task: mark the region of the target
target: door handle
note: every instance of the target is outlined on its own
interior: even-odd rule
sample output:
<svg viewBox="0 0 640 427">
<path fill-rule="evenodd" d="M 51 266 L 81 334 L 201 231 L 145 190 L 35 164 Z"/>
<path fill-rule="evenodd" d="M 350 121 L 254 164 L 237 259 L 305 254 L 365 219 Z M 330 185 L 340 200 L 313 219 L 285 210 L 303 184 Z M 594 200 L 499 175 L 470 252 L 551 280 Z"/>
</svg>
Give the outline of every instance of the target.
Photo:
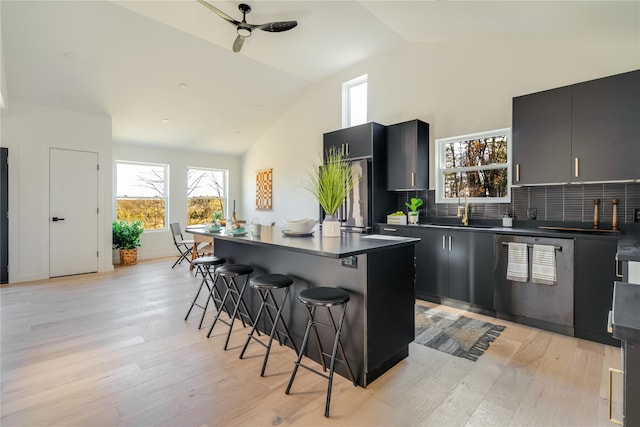
<svg viewBox="0 0 640 427">
<path fill-rule="evenodd" d="M 447 236 L 449 237 L 448 242 L 449 240 L 449 251 L 453 250 L 452 249 L 452 237 L 451 235 Z"/>
<path fill-rule="evenodd" d="M 55 222 L 60 221 L 64 221 L 65 219 L 66 218 L 52 217 L 52 221 Z"/>
<path fill-rule="evenodd" d="M 516 182 L 519 182 L 520 180 L 520 164 L 516 164 Z"/>
<path fill-rule="evenodd" d="M 579 177 L 579 159 L 580 158 L 576 157 L 574 162 L 575 164 L 575 177 Z"/>
<path fill-rule="evenodd" d="M 623 278 L 623 274 L 621 274 L 619 266 L 620 264 L 620 260 L 619 262 L 618 257 L 616 254 L 615 259 L 615 276 L 618 278 Z"/>
<path fill-rule="evenodd" d="M 411 186 L 414 187 L 415 185 L 415 172 L 412 172 L 411 175 Z"/>
</svg>

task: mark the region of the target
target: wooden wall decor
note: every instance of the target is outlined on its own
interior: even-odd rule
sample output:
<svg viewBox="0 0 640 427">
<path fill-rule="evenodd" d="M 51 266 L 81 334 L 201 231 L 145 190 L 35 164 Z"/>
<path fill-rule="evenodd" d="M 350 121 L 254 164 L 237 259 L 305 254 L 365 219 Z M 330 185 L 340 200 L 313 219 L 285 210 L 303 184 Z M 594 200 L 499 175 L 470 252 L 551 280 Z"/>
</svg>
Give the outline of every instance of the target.
<svg viewBox="0 0 640 427">
<path fill-rule="evenodd" d="M 259 209 L 269 210 L 272 209 L 272 169 L 266 169 L 262 170 L 258 170 L 256 173 L 256 208 Z"/>
</svg>

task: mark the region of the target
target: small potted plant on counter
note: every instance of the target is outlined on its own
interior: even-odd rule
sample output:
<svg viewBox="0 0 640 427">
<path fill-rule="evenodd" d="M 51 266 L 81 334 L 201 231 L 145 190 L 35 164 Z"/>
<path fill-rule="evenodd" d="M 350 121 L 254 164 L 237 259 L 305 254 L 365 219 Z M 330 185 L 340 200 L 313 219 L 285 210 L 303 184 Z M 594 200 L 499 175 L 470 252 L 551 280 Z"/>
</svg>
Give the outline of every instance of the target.
<svg viewBox="0 0 640 427">
<path fill-rule="evenodd" d="M 133 265 L 137 263 L 137 249 L 140 245 L 140 236 L 144 230 L 141 220 L 136 220 L 130 223 L 125 220 L 117 221 L 112 223 L 112 241 L 115 249 L 119 249 L 121 265 Z"/>
<path fill-rule="evenodd" d="M 418 211 L 419 207 L 423 205 L 423 200 L 420 198 L 411 198 L 410 203 L 405 201 L 405 205 L 409 208 L 408 217 L 408 224 L 417 224 L 418 222 L 419 213 Z"/>
</svg>

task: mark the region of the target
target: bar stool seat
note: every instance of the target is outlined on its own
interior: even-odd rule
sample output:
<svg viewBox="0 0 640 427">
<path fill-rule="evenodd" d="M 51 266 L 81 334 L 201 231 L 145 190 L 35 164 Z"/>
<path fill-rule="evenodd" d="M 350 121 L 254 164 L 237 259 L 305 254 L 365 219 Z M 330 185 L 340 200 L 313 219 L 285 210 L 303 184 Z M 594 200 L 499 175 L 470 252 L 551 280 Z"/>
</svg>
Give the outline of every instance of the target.
<svg viewBox="0 0 640 427">
<path fill-rule="evenodd" d="M 256 316 L 251 332 L 249 333 L 239 358 L 242 359 L 249 344 L 252 339 L 266 348 L 260 376 L 264 376 L 271 347 L 275 334 L 280 345 L 288 339 L 291 343 L 297 355 L 297 348 L 292 338 L 286 323 L 282 316 L 282 311 L 290 290 L 290 286 L 295 282 L 292 278 L 283 274 L 265 274 L 251 279 L 249 285 L 251 288 L 256 289 L 260 296 L 261 300 L 261 305 Z M 254 336 L 254 332 L 260 333 L 257 329 L 260 317 L 265 312 L 271 324 L 271 328 L 268 341 L 266 344 Z M 279 289 L 286 289 L 280 305 L 277 303 L 272 292 Z M 276 310 L 275 321 L 271 309 L 272 309 Z M 279 322 L 283 329 L 282 331 L 277 328 Z"/>
<path fill-rule="evenodd" d="M 198 329 L 202 329 L 202 325 L 209 303 L 213 298 L 215 305 L 216 299 L 220 301 L 220 296 L 219 292 L 216 288 L 212 288 L 214 281 L 212 275 L 211 266 L 214 270 L 218 267 L 226 262 L 225 258 L 221 258 L 214 256 L 207 256 L 205 257 L 200 257 L 193 261 L 193 265 L 197 268 L 196 273 L 200 272 L 202 279 L 198 290 L 185 317 L 185 321 L 187 320 L 194 306 L 202 309 L 203 310 Z M 197 301 L 205 284 L 208 290 L 206 303 L 203 305 Z"/>
<path fill-rule="evenodd" d="M 219 321 L 229 326 L 224 347 L 224 350 L 227 350 L 230 337 L 236 317 L 240 319 L 244 327 L 248 326 L 244 319 L 248 320 L 248 324 L 253 324 L 253 319 L 244 301 L 243 296 L 253 270 L 252 266 L 241 264 L 227 264 L 215 270 L 215 277 L 211 291 L 211 296 L 217 304 L 218 308 L 216 315 L 207 335 L 208 339 L 209 338 L 217 322 Z M 220 277 L 226 288 L 224 295 L 219 301 L 214 294 L 219 277 Z M 225 311 L 229 314 L 229 308 L 226 304 L 230 302 L 232 308 L 229 321 L 220 318 L 221 311 Z M 237 277 L 246 276 L 244 281 L 241 287 L 238 286 Z"/>
<path fill-rule="evenodd" d="M 335 362 L 339 361 L 345 364 L 350 378 L 355 387 L 357 383 L 352 370 L 345 355 L 340 337 L 344 321 L 347 304 L 350 299 L 349 293 L 339 288 L 329 287 L 317 287 L 304 290 L 299 293 L 298 299 L 306 306 L 308 320 L 303 340 L 290 380 L 284 394 L 289 394 L 298 369 L 302 367 L 327 379 L 328 385 L 324 417 L 329 417 L 330 402 Z M 316 343 L 319 353 L 323 372 L 301 363 L 302 358 L 305 353 L 311 329 L 313 329 Z M 316 326 L 331 328 L 334 334 L 332 354 L 324 353 Z M 330 324 L 326 324 L 315 320 L 315 312 L 318 307 L 325 307 Z M 340 316 L 337 326 L 331 311 L 332 306 L 343 307 Z M 329 356 L 329 375 L 324 374 L 326 369 L 325 356 Z M 339 350 L 340 358 L 336 357 Z"/>
</svg>

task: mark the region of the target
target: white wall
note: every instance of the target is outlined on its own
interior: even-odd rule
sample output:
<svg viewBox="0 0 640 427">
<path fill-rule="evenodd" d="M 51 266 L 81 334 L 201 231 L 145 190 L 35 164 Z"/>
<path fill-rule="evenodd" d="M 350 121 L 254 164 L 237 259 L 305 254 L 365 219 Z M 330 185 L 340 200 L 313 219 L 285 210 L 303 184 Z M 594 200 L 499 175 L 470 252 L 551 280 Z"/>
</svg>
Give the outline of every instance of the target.
<svg viewBox="0 0 640 427">
<path fill-rule="evenodd" d="M 187 222 L 187 167 L 225 169 L 229 170 L 229 200 L 231 204 L 236 199 L 236 212 L 242 212 L 242 200 L 241 196 L 242 178 L 240 171 L 241 157 L 206 154 L 185 150 L 174 150 L 119 143 L 114 143 L 112 149 L 113 161 L 134 161 L 164 164 L 169 165 L 169 222 L 180 222 L 184 237 L 190 238 L 189 234 L 183 232 Z M 166 256 L 171 256 L 177 253 L 170 232 L 168 228 L 164 230 L 145 230 L 141 237 L 141 246 L 138 252 L 139 259 L 145 259 Z M 114 200 L 116 190 L 115 169 L 113 169 L 112 200 Z M 115 212 L 115 206 L 111 208 L 110 213 Z M 228 206 L 230 215 L 232 206 Z M 117 254 L 114 255 L 117 263 Z"/>
<path fill-rule="evenodd" d="M 322 133 L 341 128 L 341 83 L 367 72 L 369 81 L 369 120 L 387 125 L 417 118 L 430 123 L 430 183 L 433 188 L 433 144 L 435 139 L 507 127 L 511 127 L 511 107 L 512 97 L 640 68 L 640 39 L 633 37 L 613 45 L 574 42 L 507 41 L 489 44 L 415 43 L 393 50 L 348 69 L 310 87 L 251 149 L 243 158 L 243 173 L 245 185 L 243 193 L 246 218 L 255 215 L 279 221 L 304 217 L 318 218 L 317 202 L 299 185 L 305 179 L 310 161 L 319 159 L 322 148 Z M 262 213 L 255 211 L 255 170 L 273 167 L 273 210 Z"/>
<path fill-rule="evenodd" d="M 99 189 L 98 244 L 99 251 L 98 266 L 99 271 L 109 271 L 113 269 L 111 257 L 111 206 L 110 199 L 111 175 L 111 118 L 38 105 L 12 100 L 10 112 L 2 117 L 1 146 L 9 148 L 9 282 L 17 282 L 49 278 L 49 147 L 97 152 L 100 166 L 98 185 Z"/>
</svg>

